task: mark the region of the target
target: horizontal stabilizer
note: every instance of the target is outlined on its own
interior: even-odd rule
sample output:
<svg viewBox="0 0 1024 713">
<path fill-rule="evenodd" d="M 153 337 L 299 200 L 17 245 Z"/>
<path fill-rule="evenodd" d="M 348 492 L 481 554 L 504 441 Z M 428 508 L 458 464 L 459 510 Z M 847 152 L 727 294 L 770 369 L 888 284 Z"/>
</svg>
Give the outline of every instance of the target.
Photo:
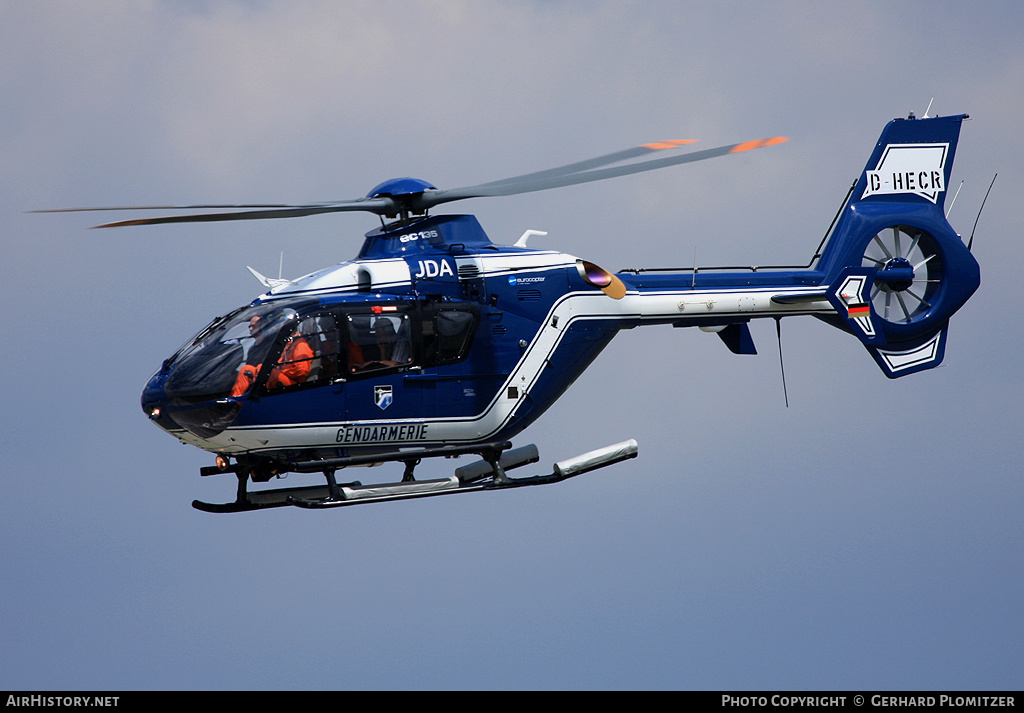
<svg viewBox="0 0 1024 713">
<path fill-rule="evenodd" d="M 817 289 L 800 292 L 789 292 L 777 294 L 771 297 L 772 302 L 778 304 L 802 304 L 820 301 L 826 301 L 828 298 L 825 290 L 821 289 Z"/>
</svg>

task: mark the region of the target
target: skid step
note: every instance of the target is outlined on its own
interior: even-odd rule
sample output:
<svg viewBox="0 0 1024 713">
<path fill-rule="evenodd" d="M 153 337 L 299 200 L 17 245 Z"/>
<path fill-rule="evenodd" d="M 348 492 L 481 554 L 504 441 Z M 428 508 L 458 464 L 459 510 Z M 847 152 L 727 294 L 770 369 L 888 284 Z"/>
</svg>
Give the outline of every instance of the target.
<svg viewBox="0 0 1024 713">
<path fill-rule="evenodd" d="M 460 483 L 456 475 L 448 478 L 433 480 L 350 486 L 339 486 L 339 498 L 330 498 L 327 486 L 323 486 L 324 495 L 319 498 L 302 498 L 290 495 L 287 503 L 301 507 L 312 508 L 332 507 L 362 500 L 387 500 L 437 494 L 441 492 L 459 489 Z"/>
<path fill-rule="evenodd" d="M 319 499 L 329 497 L 329 489 L 327 485 L 289 488 L 245 492 L 243 496 L 231 503 L 208 503 L 197 500 L 192 501 L 193 507 L 201 511 L 216 513 L 239 512 L 291 505 L 289 499 L 293 497 L 303 499 Z"/>
</svg>

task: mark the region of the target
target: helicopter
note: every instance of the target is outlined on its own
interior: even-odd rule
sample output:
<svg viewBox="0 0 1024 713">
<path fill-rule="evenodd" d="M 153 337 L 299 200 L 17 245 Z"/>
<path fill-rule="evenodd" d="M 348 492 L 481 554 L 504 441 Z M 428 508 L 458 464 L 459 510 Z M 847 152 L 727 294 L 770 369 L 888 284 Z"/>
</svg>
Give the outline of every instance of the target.
<svg viewBox="0 0 1024 713">
<path fill-rule="evenodd" d="M 540 460 L 535 445 L 513 448 L 511 441 L 548 410 L 620 331 L 646 325 L 692 326 L 718 335 L 732 354 L 756 354 L 748 323 L 753 319 L 809 315 L 853 335 L 867 350 L 886 376 L 894 379 L 937 366 L 943 360 L 949 320 L 981 284 L 979 264 L 942 212 L 964 115 L 927 117 L 890 120 L 809 262 L 802 267 L 636 268 L 615 273 L 575 256 L 527 245 L 539 231 L 526 231 L 514 245 L 494 245 L 472 214 L 430 214 L 436 206 L 471 198 L 510 196 L 635 174 L 782 144 L 784 136 L 682 153 L 686 140 L 652 143 L 555 168 L 463 188 L 440 189 L 416 177 L 385 180 L 360 199 L 315 204 L 150 206 L 144 209 L 202 211 L 105 223 L 102 227 L 288 218 L 339 212 L 367 212 L 379 215 L 381 226 L 367 232 L 357 257 L 293 280 L 269 278 L 249 268 L 268 290 L 245 306 L 217 318 L 165 360 L 144 388 L 140 402 L 146 417 L 171 436 L 216 455 L 215 465 L 200 468 L 200 475 L 233 474 L 237 479 L 236 500 L 225 503 L 192 502 L 196 509 L 211 512 L 238 512 L 285 506 L 320 508 L 551 484 L 638 456 L 637 441 L 629 440 L 556 463 L 548 474 L 513 478 L 508 471 Z M 400 482 L 340 482 L 338 471 L 395 462 L 405 465 Z M 417 480 L 414 468 L 426 458 L 480 457 L 447 478 Z M 249 489 L 290 473 L 319 474 L 324 483 L 289 488 Z M 133 210 L 137 207 L 59 210 Z"/>
</svg>

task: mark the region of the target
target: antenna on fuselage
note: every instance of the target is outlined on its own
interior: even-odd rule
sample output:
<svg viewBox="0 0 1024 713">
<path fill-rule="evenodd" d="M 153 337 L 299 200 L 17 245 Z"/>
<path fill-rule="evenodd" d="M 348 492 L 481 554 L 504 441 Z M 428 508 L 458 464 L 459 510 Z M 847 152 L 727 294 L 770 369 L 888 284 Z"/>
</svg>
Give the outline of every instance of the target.
<svg viewBox="0 0 1024 713">
<path fill-rule="evenodd" d="M 788 396 L 788 392 L 786 382 L 784 366 L 783 354 L 781 338 L 781 317 L 775 317 L 777 329 L 777 333 L 779 348 L 780 369 L 781 369 L 785 401 L 787 409 L 789 407 Z"/>
</svg>

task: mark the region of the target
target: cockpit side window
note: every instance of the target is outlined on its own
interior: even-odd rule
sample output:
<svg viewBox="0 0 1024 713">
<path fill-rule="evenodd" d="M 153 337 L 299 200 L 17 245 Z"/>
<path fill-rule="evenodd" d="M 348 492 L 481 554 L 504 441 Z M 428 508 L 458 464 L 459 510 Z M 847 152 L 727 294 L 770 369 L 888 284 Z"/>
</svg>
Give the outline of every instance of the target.
<svg viewBox="0 0 1024 713">
<path fill-rule="evenodd" d="M 335 317 L 330 314 L 319 314 L 306 317 L 284 329 L 279 340 L 279 349 L 274 349 L 275 359 L 266 375 L 265 390 L 270 393 L 330 383 L 338 377 L 341 357 L 339 331 Z"/>
</svg>

